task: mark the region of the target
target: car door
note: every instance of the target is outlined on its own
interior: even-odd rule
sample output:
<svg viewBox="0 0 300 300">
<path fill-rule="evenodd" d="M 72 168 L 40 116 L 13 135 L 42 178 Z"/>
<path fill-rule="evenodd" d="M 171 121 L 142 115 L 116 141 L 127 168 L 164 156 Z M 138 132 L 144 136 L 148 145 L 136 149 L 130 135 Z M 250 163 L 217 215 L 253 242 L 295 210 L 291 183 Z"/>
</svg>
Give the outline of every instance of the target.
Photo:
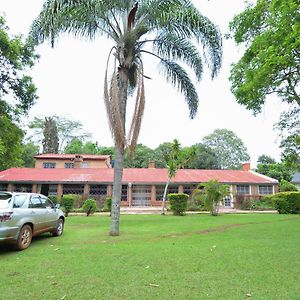
<svg viewBox="0 0 300 300">
<path fill-rule="evenodd" d="M 44 220 L 45 224 L 45 227 L 50 228 L 55 228 L 57 223 L 58 216 L 56 211 L 54 208 L 54 204 L 46 197 L 42 195 L 41 194 L 40 198 L 42 205 L 45 210 Z"/>
<path fill-rule="evenodd" d="M 46 207 L 43 206 L 40 195 L 32 195 L 30 199 L 29 206 L 29 212 L 32 218 L 32 219 L 34 226 L 34 234 L 41 232 L 46 231 L 47 223 L 47 218 L 45 218 L 47 211 Z"/>
</svg>

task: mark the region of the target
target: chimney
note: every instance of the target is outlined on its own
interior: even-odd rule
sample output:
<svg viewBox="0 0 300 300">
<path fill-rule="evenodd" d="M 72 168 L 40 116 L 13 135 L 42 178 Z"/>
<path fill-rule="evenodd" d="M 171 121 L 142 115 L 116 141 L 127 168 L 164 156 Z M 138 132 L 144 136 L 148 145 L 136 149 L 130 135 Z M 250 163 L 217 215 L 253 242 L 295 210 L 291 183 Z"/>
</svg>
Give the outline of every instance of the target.
<svg viewBox="0 0 300 300">
<path fill-rule="evenodd" d="M 250 163 L 243 163 L 242 166 L 242 170 L 245 171 L 250 171 L 251 167 L 250 168 Z"/>
<path fill-rule="evenodd" d="M 156 168 L 155 163 L 155 161 L 149 161 L 148 167 L 149 169 L 153 169 L 154 168 L 155 169 Z"/>
<path fill-rule="evenodd" d="M 74 162 L 74 168 L 81 168 L 81 163 L 83 162 L 83 158 L 82 155 L 75 155 Z"/>
</svg>

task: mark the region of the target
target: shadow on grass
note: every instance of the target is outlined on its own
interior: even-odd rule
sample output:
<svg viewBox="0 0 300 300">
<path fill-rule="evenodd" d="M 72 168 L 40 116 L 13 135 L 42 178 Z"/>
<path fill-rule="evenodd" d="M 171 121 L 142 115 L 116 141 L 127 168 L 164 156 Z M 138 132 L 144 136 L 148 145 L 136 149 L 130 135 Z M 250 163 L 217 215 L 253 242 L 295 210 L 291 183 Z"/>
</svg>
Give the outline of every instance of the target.
<svg viewBox="0 0 300 300">
<path fill-rule="evenodd" d="M 10 254 L 18 253 L 19 251 L 14 247 L 14 243 L 12 242 L 8 242 L 10 243 L 0 243 L 0 257 L 5 255 Z M 35 237 L 33 237 L 30 247 L 34 245 L 37 245 L 42 242 L 48 239 L 50 240 L 54 238 L 51 234 L 46 233 Z M 25 251 L 27 250 L 22 250 Z"/>
</svg>

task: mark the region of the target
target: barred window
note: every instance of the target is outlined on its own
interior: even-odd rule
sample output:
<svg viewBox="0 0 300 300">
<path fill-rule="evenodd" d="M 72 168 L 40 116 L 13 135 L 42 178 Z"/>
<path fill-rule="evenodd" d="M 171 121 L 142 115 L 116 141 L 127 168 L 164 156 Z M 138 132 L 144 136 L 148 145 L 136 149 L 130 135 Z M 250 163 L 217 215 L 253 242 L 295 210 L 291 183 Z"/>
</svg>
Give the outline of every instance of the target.
<svg viewBox="0 0 300 300">
<path fill-rule="evenodd" d="M 65 168 L 74 168 L 74 163 L 70 162 L 66 163 L 65 164 Z"/>
<path fill-rule="evenodd" d="M 63 194 L 75 194 L 82 195 L 84 191 L 84 185 L 80 184 L 64 184 L 63 187 Z"/>
<path fill-rule="evenodd" d="M 185 185 L 183 191 L 183 193 L 190 195 L 191 195 L 193 191 L 197 188 L 197 184 L 192 184 L 194 185 Z"/>
<path fill-rule="evenodd" d="M 9 184 L 0 184 L 0 191 L 7 191 L 8 185 Z"/>
<path fill-rule="evenodd" d="M 54 162 L 44 162 L 43 164 L 43 168 L 55 168 L 56 167 L 56 163 Z"/>
<path fill-rule="evenodd" d="M 164 192 L 165 188 L 165 185 L 158 185 L 160 186 L 156 186 L 156 201 L 162 201 L 163 199 Z M 171 193 L 178 193 L 178 186 L 176 185 L 170 185 L 168 186 L 167 195 Z"/>
<path fill-rule="evenodd" d="M 250 193 L 250 186 L 248 185 L 238 185 L 236 186 L 237 190 L 237 194 L 240 195 L 249 195 Z"/>
<path fill-rule="evenodd" d="M 259 188 L 259 194 L 273 194 L 273 186 L 271 185 L 260 185 Z"/>
<path fill-rule="evenodd" d="M 122 185 L 121 200 L 123 201 L 127 201 L 128 199 L 128 192 L 127 190 L 128 186 L 126 185 Z"/>
<path fill-rule="evenodd" d="M 107 195 L 107 185 L 90 185 L 90 195 Z"/>
<path fill-rule="evenodd" d="M 15 184 L 14 189 L 15 192 L 26 192 L 31 193 L 32 191 L 32 185 L 30 184 Z"/>
</svg>

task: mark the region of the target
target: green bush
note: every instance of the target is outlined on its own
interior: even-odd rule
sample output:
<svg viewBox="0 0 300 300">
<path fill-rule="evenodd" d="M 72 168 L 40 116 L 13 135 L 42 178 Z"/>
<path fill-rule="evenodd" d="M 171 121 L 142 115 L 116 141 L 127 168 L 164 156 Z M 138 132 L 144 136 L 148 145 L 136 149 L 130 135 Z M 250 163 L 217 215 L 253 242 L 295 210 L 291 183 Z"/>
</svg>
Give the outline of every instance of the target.
<svg viewBox="0 0 300 300">
<path fill-rule="evenodd" d="M 96 201 L 94 199 L 90 198 L 89 198 L 87 199 L 86 199 L 82 207 L 82 210 L 87 213 L 85 214 L 88 216 L 96 211 L 97 209 Z"/>
<path fill-rule="evenodd" d="M 300 212 L 300 192 L 282 192 L 275 194 L 273 197 L 275 208 L 280 214 L 299 214 Z"/>
<path fill-rule="evenodd" d="M 189 195 L 181 193 L 177 193 L 179 194 L 168 194 L 168 199 L 170 204 L 170 208 L 174 215 L 184 215 L 187 210 Z"/>
<path fill-rule="evenodd" d="M 59 203 L 57 195 L 49 195 L 48 197 L 54 204 L 58 204 Z"/>
<path fill-rule="evenodd" d="M 112 201 L 112 197 L 106 197 L 103 211 L 110 212 L 111 212 Z"/>
<path fill-rule="evenodd" d="M 61 204 L 66 215 L 67 217 L 68 215 L 68 213 L 73 209 L 75 200 L 78 198 L 78 195 L 74 195 L 68 194 L 70 195 L 63 195 L 62 199 L 61 200 Z"/>
<path fill-rule="evenodd" d="M 274 204 L 272 198 L 273 195 L 267 195 L 263 197 L 246 197 L 241 195 L 237 195 L 236 198 L 236 208 L 243 210 L 256 210 L 260 211 L 265 210 L 274 210 Z"/>
<path fill-rule="evenodd" d="M 280 191 L 281 192 L 296 191 L 298 191 L 298 188 L 293 184 L 288 181 L 284 180 L 283 178 L 280 182 L 280 187 L 279 185 Z"/>
</svg>

